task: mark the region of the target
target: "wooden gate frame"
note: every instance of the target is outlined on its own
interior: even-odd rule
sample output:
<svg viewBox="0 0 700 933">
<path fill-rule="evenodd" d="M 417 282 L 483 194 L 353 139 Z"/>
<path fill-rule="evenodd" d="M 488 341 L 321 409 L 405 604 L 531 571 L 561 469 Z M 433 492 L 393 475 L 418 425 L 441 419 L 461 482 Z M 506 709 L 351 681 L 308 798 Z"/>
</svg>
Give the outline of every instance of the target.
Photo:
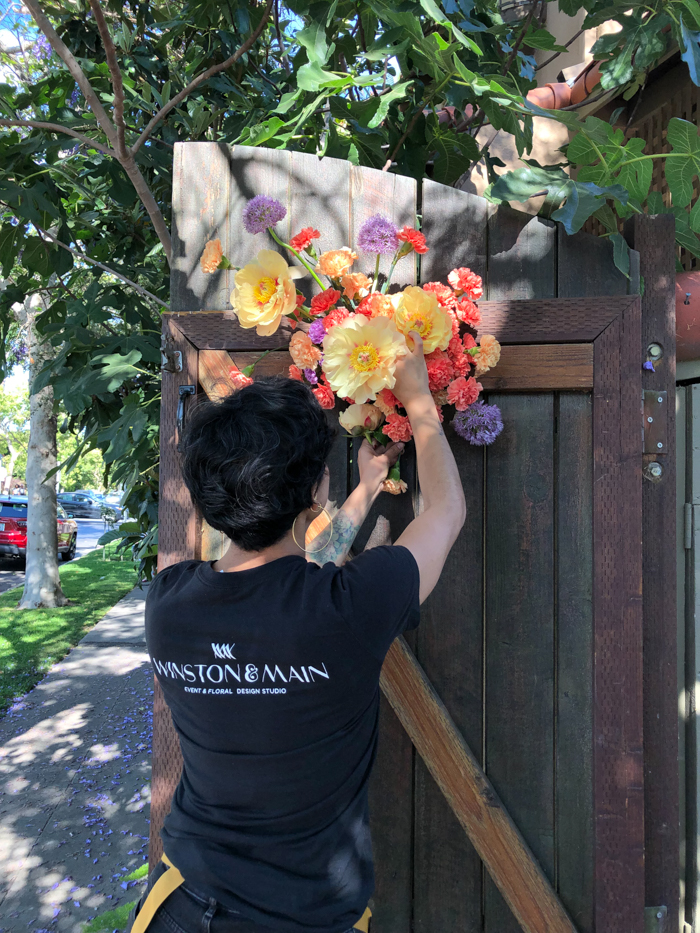
<svg viewBox="0 0 700 933">
<path fill-rule="evenodd" d="M 593 730 L 595 867 L 594 871 L 595 933 L 642 933 L 644 926 L 644 780 L 642 730 L 642 510 L 640 397 L 641 303 L 635 295 L 590 299 L 481 301 L 481 331 L 508 339 L 498 370 L 481 378 L 485 388 L 530 390 L 593 389 L 593 475 L 594 637 Z M 574 933 L 574 927 L 548 881 L 404 640 L 396 639 L 382 670 L 381 687 L 523 930 L 532 933 Z M 289 334 L 281 332 L 265 339 L 239 327 L 234 312 L 164 313 L 163 333 L 170 357 L 180 352 L 182 372 L 163 374 L 161 430 L 161 503 L 167 503 L 160 528 L 161 567 L 180 560 L 203 557 L 199 524 L 181 479 L 176 446 L 179 386 L 208 384 L 209 394 L 217 394 L 216 385 L 228 389 L 225 373 L 216 378 L 217 352 L 212 352 L 207 368 L 207 351 L 253 351 L 286 346 Z M 155 684 L 151 860 L 160 856 L 159 832 L 179 774 L 172 725 L 160 691 Z M 537 360 L 537 384 L 523 385 L 523 376 Z M 210 377 L 200 379 L 202 363 Z"/>
</svg>

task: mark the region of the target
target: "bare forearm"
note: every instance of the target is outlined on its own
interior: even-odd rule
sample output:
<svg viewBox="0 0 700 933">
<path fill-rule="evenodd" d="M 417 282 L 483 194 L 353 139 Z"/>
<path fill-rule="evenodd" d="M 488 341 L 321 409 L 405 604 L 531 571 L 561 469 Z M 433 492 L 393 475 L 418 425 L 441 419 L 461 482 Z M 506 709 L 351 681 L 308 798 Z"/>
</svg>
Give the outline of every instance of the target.
<svg viewBox="0 0 700 933">
<path fill-rule="evenodd" d="M 346 559 L 358 532 L 379 492 L 381 487 L 372 488 L 361 482 L 353 491 L 333 519 L 333 528 L 331 538 L 327 545 L 319 550 L 317 554 L 311 553 L 307 556 L 309 560 L 320 565 L 330 562 L 340 566 Z M 322 531 L 320 535 L 322 539 L 326 537 L 327 531 Z M 312 540 L 310 545 L 312 549 L 317 546 Z"/>
<path fill-rule="evenodd" d="M 415 441 L 418 473 L 425 510 L 439 508 L 453 514 L 456 518 L 464 511 L 464 495 L 456 463 L 453 455 L 439 420 L 434 401 L 430 395 L 418 397 L 408 403 L 406 408 Z"/>
</svg>

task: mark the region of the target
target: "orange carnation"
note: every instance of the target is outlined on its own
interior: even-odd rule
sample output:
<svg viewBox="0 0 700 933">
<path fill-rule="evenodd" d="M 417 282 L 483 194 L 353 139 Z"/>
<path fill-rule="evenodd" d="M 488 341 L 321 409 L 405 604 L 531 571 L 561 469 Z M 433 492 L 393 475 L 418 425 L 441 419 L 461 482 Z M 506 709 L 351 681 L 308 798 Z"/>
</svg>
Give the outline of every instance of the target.
<svg viewBox="0 0 700 933">
<path fill-rule="evenodd" d="M 312 240 L 320 237 L 320 232 L 311 227 L 301 229 L 300 233 L 291 238 L 290 243 L 291 247 L 298 252 L 300 252 L 306 249 L 310 246 Z"/>
<path fill-rule="evenodd" d="M 475 376 L 479 376 L 495 366 L 498 362 L 500 358 L 501 347 L 499 342 L 493 335 L 487 334 L 483 334 L 480 340 L 480 349 L 478 354 L 475 358 L 476 362 Z"/>
<path fill-rule="evenodd" d="M 454 404 L 458 411 L 463 411 L 477 399 L 483 386 L 472 377 L 466 379 L 463 377 L 458 377 L 448 386 L 447 393 L 447 399 L 450 404 Z"/>
<path fill-rule="evenodd" d="M 394 305 L 389 296 L 375 292 L 362 299 L 357 308 L 357 312 L 361 313 L 370 318 L 381 316 L 392 318 L 395 310 Z"/>
<path fill-rule="evenodd" d="M 341 249 L 328 251 L 321 254 L 315 271 L 319 274 L 325 275 L 331 278 L 339 278 L 347 272 L 357 258 L 357 254 L 348 247 L 344 247 Z"/>
<path fill-rule="evenodd" d="M 470 358 L 465 352 L 464 345 L 458 336 L 451 338 L 447 352 L 454 368 L 455 376 L 466 376 L 469 370 L 470 362 Z"/>
<path fill-rule="evenodd" d="M 320 384 L 311 390 L 323 409 L 333 409 L 335 405 L 335 396 L 332 390 L 328 385 Z"/>
<path fill-rule="evenodd" d="M 406 442 L 411 439 L 413 432 L 408 417 L 400 415 L 395 412 L 387 415 L 386 423 L 382 426 L 383 433 L 396 442 Z"/>
<path fill-rule="evenodd" d="M 290 341 L 289 350 L 291 356 L 296 366 L 303 370 L 309 368 L 314 369 L 322 356 L 321 351 L 313 344 L 307 333 L 300 331 L 295 331 Z"/>
<path fill-rule="evenodd" d="M 243 373 L 236 365 L 232 365 L 229 370 L 228 374 L 236 389 L 241 389 L 253 383 L 253 379 Z"/>
<path fill-rule="evenodd" d="M 410 245 L 416 253 L 423 254 L 427 252 L 429 248 L 426 243 L 425 236 L 420 232 L 408 226 L 404 226 L 397 234 L 399 240 Z"/>
<path fill-rule="evenodd" d="M 341 277 L 341 284 L 344 290 L 343 294 L 347 297 L 352 300 L 361 292 L 368 290 L 371 285 L 370 280 L 362 273 L 347 273 Z"/>
<path fill-rule="evenodd" d="M 429 380 L 429 387 L 432 392 L 446 388 L 455 376 L 454 368 L 451 360 L 447 353 L 440 350 L 436 350 L 426 356 L 426 363 Z"/>
<path fill-rule="evenodd" d="M 480 276 L 474 273 L 468 268 L 463 267 L 452 270 L 448 276 L 448 281 L 458 294 L 463 294 L 473 300 L 477 300 L 483 296 L 482 280 Z"/>
<path fill-rule="evenodd" d="M 303 381 L 303 375 L 300 369 L 296 365 L 292 364 L 289 367 L 289 378 L 299 381 Z"/>
<path fill-rule="evenodd" d="M 223 256 L 222 247 L 220 239 L 209 240 L 205 245 L 204 251 L 200 259 L 200 266 L 203 272 L 209 274 L 216 272 Z"/>
</svg>

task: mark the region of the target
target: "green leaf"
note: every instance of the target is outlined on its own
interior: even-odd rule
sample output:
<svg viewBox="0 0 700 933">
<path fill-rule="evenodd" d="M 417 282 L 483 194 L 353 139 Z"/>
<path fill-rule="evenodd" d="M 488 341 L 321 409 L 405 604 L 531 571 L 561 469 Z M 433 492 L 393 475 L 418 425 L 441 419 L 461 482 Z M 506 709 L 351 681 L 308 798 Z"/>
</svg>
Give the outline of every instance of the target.
<svg viewBox="0 0 700 933">
<path fill-rule="evenodd" d="M 682 41 L 685 49 L 681 54 L 681 59 L 686 62 L 691 80 L 696 86 L 700 86 L 700 32 L 692 32 L 686 27 L 681 13 L 680 20 L 680 26 Z"/>
<path fill-rule="evenodd" d="M 564 46 L 558 45 L 554 36 L 544 28 L 538 29 L 530 29 L 526 34 L 522 44 L 536 49 L 549 51 L 566 52 L 567 50 Z"/>
<path fill-rule="evenodd" d="M 0 228 L 0 267 L 3 277 L 8 277 L 16 260 L 21 243 L 24 237 L 24 228 L 20 225 L 3 224 Z"/>
<path fill-rule="evenodd" d="M 479 146 L 475 139 L 467 134 L 457 134 L 448 130 L 435 132 L 427 141 L 428 150 L 434 153 L 433 179 L 443 184 L 452 184 L 464 173 L 479 156 Z"/>
<path fill-rule="evenodd" d="M 614 233 L 609 237 L 613 243 L 613 256 L 615 266 L 629 279 L 630 260 L 629 247 L 621 233 Z"/>
<path fill-rule="evenodd" d="M 334 44 L 328 45 L 326 38 L 325 26 L 319 22 L 312 22 L 303 29 L 297 33 L 295 37 L 296 41 L 306 49 L 309 62 L 324 66 L 335 48 Z"/>
<path fill-rule="evenodd" d="M 494 199 L 506 201 L 514 201 L 524 202 L 534 195 L 545 190 L 552 192 L 561 192 L 557 204 L 564 196 L 564 188 L 570 182 L 570 178 L 560 167 L 530 167 L 517 169 L 500 175 L 498 181 L 491 187 L 490 196 Z"/>
<path fill-rule="evenodd" d="M 275 116 L 264 122 L 250 127 L 249 132 L 248 145 L 253 146 L 258 146 L 275 136 L 279 129 L 286 125 L 283 120 Z"/>
<path fill-rule="evenodd" d="M 42 240 L 37 237 L 30 237 L 26 239 L 24 248 L 22 252 L 22 265 L 29 271 L 38 274 L 43 277 L 48 277 L 52 270 L 51 258 L 48 245 Z"/>
<path fill-rule="evenodd" d="M 673 152 L 665 160 L 665 174 L 673 199 L 674 206 L 684 207 L 691 203 L 693 195 L 693 182 L 700 169 L 700 141 L 695 124 L 673 117 L 669 122 L 667 133 L 667 139 L 673 148 Z"/>
<path fill-rule="evenodd" d="M 302 66 L 297 73 L 297 83 L 299 88 L 308 91 L 316 92 L 322 88 L 334 88 L 341 89 L 354 82 L 350 75 L 340 77 L 333 73 L 322 69 L 318 63 L 314 62 L 310 62 Z"/>
<path fill-rule="evenodd" d="M 700 199 L 698 199 L 693 206 L 689 214 L 689 224 L 691 229 L 696 233 L 700 233 Z"/>
</svg>

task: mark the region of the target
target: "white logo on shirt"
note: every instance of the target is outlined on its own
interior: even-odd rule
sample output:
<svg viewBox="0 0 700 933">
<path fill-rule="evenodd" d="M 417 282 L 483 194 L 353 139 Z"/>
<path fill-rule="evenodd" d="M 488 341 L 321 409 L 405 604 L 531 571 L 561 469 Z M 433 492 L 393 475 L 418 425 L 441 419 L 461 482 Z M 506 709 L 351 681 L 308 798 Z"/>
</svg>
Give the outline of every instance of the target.
<svg viewBox="0 0 700 933">
<path fill-rule="evenodd" d="M 221 644 L 211 643 L 211 645 L 215 658 L 224 659 L 236 660 L 235 655 L 231 652 L 236 643 L 230 644 Z"/>
</svg>

